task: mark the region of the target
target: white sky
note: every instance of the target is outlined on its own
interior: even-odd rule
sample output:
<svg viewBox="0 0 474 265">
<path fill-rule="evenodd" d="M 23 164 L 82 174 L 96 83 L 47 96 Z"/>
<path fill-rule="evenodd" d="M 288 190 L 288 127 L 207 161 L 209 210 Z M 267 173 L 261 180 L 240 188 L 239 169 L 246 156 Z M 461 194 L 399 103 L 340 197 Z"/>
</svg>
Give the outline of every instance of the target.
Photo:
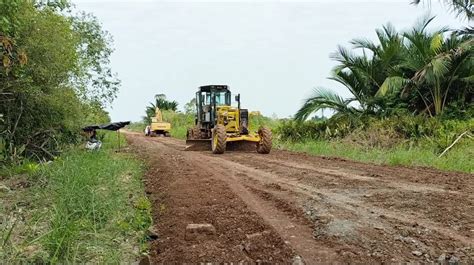
<svg viewBox="0 0 474 265">
<path fill-rule="evenodd" d="M 152 101 L 155 94 L 164 93 L 168 98 L 179 102 L 180 108 L 193 97 L 198 86 L 209 84 L 228 84 L 234 93 L 241 93 L 242 105 L 250 110 L 258 110 L 267 116 L 275 113 L 280 117 L 287 117 L 294 114 L 304 99 L 309 96 L 313 88 L 321 86 L 330 88 L 344 96 L 350 95 L 346 89 L 327 78 L 335 63 L 328 57 L 340 45 L 348 46 L 351 39 L 361 37 L 375 39 L 375 30 L 390 21 L 399 30 L 408 29 L 416 20 L 429 12 L 437 17 L 432 27 L 449 26 L 456 29 L 468 23 L 457 19 L 436 1 L 430 6 L 411 6 L 410 0 L 384 1 L 285 1 L 217 1 L 203 2 L 190 0 L 179 2 L 147 1 L 75 0 L 76 9 L 92 13 L 103 23 L 103 27 L 113 35 L 115 51 L 111 59 L 112 68 L 123 82 L 118 97 L 109 109 L 113 120 L 139 120 L 143 114 L 145 105 Z"/>
</svg>

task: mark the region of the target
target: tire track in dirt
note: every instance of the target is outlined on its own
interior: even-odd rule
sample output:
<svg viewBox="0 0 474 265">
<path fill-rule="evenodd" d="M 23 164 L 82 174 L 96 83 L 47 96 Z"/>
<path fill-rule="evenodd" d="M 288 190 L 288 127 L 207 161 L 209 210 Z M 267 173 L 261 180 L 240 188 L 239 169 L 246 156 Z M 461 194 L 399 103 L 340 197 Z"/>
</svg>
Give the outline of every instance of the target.
<svg viewBox="0 0 474 265">
<path fill-rule="evenodd" d="M 417 183 L 412 183 L 405 181 L 398 183 L 386 176 L 382 169 L 378 171 L 380 177 L 373 178 L 357 174 L 352 175 L 344 170 L 324 167 L 315 167 L 306 165 L 303 160 L 300 165 L 294 166 L 294 162 L 281 161 L 279 165 L 275 159 L 266 160 L 255 156 L 248 165 L 252 165 L 273 175 L 284 175 L 289 173 L 293 176 L 297 176 L 300 182 L 310 183 L 319 187 L 323 186 L 326 189 L 335 190 L 336 194 L 348 193 L 346 196 L 352 200 L 358 200 L 358 204 L 369 203 L 370 208 L 378 206 L 386 206 L 397 209 L 397 205 L 388 203 L 391 201 L 400 202 L 412 200 L 415 205 L 409 209 L 408 205 L 402 205 L 403 210 L 420 220 L 427 218 L 446 223 L 450 226 L 454 226 L 456 222 L 462 224 L 466 235 L 471 239 L 474 226 L 474 198 L 470 191 L 473 185 L 465 185 L 466 191 L 455 191 L 441 188 L 439 185 L 424 185 Z M 241 154 L 235 154 L 236 158 L 232 160 L 242 164 L 245 160 Z M 448 215 L 434 216 L 443 209 L 451 214 Z M 382 205 L 377 202 L 377 198 L 387 202 L 386 205 Z M 447 230 L 443 226 L 438 224 L 439 230 Z M 301 169 L 312 170 L 308 172 L 304 171 L 301 175 Z M 447 227 L 448 231 L 456 231 L 451 227 Z M 445 202 L 439 200 L 442 198 L 450 199 Z M 419 208 L 423 205 L 423 213 L 420 213 Z M 420 202 L 427 201 L 424 205 Z M 433 201 L 440 201 L 437 203 L 433 203 Z M 450 206 L 450 202 L 455 204 Z M 370 204 L 370 202 L 378 204 Z"/>
<path fill-rule="evenodd" d="M 278 167 L 282 167 L 291 168 L 297 170 L 309 170 L 318 173 L 323 177 L 327 176 L 339 178 L 344 178 L 352 180 L 364 181 L 371 182 L 378 182 L 381 186 L 385 186 L 392 189 L 404 190 L 414 192 L 431 192 L 446 193 L 459 194 L 459 191 L 446 190 L 440 187 L 436 187 L 423 185 L 419 185 L 415 183 L 402 181 L 396 181 L 388 179 L 382 179 L 379 177 L 368 176 L 359 174 L 342 169 L 334 168 L 316 167 L 308 164 L 302 163 L 297 163 L 289 161 L 285 161 L 272 159 L 268 159 L 254 158 L 254 160 L 274 166 Z"/>
<path fill-rule="evenodd" d="M 291 263 L 295 255 L 288 244 L 274 228 L 267 223 L 269 206 L 255 203 L 256 199 L 250 194 L 243 195 L 246 190 L 236 183 L 228 186 L 221 176 L 230 177 L 225 171 L 207 166 L 201 159 L 189 157 L 190 153 L 182 153 L 161 143 L 155 139 L 151 139 L 135 136 L 129 137 L 132 147 L 141 149 L 141 156 L 148 160 L 154 171 L 148 176 L 147 190 L 154 204 L 154 217 L 161 239 L 154 243 L 153 261 L 158 263 L 209 262 L 252 262 Z M 185 240 L 184 229 L 187 224 L 196 222 L 212 223 L 215 227 L 219 236 L 205 239 L 196 242 Z M 280 229 L 291 229 L 284 216 L 279 216 L 276 210 L 270 223 L 277 223 Z M 313 260 L 309 258 L 309 263 L 326 261 L 326 256 L 322 255 Z M 167 211 L 161 214 L 162 205 L 166 205 Z M 153 194 L 166 194 L 154 198 Z"/>
<path fill-rule="evenodd" d="M 442 172 L 417 168 L 388 167 L 336 159 L 330 159 L 283 151 L 276 151 L 264 156 L 252 153 L 230 152 L 218 157 L 207 152 L 184 152 L 184 141 L 166 138 L 141 139 L 147 144 L 151 153 L 157 148 L 167 153 L 180 156 L 181 162 L 175 165 L 185 170 L 189 176 L 199 176 L 187 186 L 197 185 L 204 180 L 218 185 L 224 194 L 232 193 L 247 209 L 246 215 L 255 215 L 283 242 L 287 243 L 309 263 L 346 262 L 400 262 L 413 261 L 434 262 L 442 253 L 447 257 L 454 256 L 468 263 L 473 261 L 474 229 L 473 216 L 472 175 Z M 218 214 L 212 218 L 227 219 Z M 170 162 L 163 155 L 163 164 Z M 422 255 L 413 255 L 414 249 Z M 446 196 L 447 202 L 438 200 Z M 144 137 L 134 135 L 134 139 Z"/>
<path fill-rule="evenodd" d="M 211 171 L 213 175 L 219 178 L 228 184 L 232 191 L 236 194 L 254 211 L 265 220 L 268 224 L 272 226 L 285 241 L 289 242 L 290 246 L 309 264 L 322 263 L 330 263 L 338 260 L 337 254 L 326 246 L 321 244 L 317 244 L 314 240 L 311 227 L 291 219 L 287 214 L 283 213 L 278 208 L 254 195 L 241 181 L 242 172 L 246 170 L 232 168 L 227 165 L 228 162 L 219 160 L 214 157 L 207 157 L 207 162 L 205 166 L 199 163 L 202 161 L 191 154 L 188 158 L 196 163 L 196 167 L 204 170 Z"/>
<path fill-rule="evenodd" d="M 234 168 L 239 171 L 244 173 L 252 178 L 260 180 L 264 179 L 268 181 L 268 183 L 277 183 L 290 189 L 314 199 L 320 199 L 322 195 L 327 200 L 340 207 L 364 215 L 372 214 L 385 216 L 406 223 L 410 223 L 415 219 L 418 224 L 431 230 L 433 230 L 445 236 L 461 242 L 464 244 L 474 244 L 474 239 L 460 235 L 451 230 L 441 226 L 432 221 L 426 220 L 414 213 L 407 214 L 394 210 L 388 210 L 371 205 L 363 205 L 363 202 L 340 193 L 329 191 L 325 189 L 316 188 L 311 185 L 304 184 L 297 180 L 295 180 L 281 176 L 277 176 L 273 173 L 262 172 L 261 170 L 256 170 L 252 168 L 220 158 L 213 158 L 221 161 L 216 163 L 220 165 L 227 163 L 228 167 L 226 168 Z M 209 160 L 209 163 L 214 163 L 214 161 Z M 360 213 L 362 209 L 363 213 Z"/>
</svg>

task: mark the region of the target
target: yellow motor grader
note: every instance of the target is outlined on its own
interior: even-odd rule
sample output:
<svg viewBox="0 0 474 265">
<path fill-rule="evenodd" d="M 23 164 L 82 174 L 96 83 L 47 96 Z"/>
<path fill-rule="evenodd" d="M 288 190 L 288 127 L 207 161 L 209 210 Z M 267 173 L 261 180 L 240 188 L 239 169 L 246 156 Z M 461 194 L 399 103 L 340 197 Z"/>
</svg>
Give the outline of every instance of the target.
<svg viewBox="0 0 474 265">
<path fill-rule="evenodd" d="M 270 129 L 266 127 L 260 127 L 257 132 L 249 132 L 249 113 L 247 109 L 241 109 L 240 104 L 240 94 L 236 95 L 235 100 L 238 106 L 232 106 L 231 101 L 233 96 L 227 85 L 208 85 L 200 87 L 196 94 L 196 112 L 195 127 L 187 129 L 187 140 L 188 150 L 194 150 L 211 149 L 214 154 L 222 154 L 228 149 L 243 149 L 254 148 L 258 153 L 267 154 L 271 151 L 272 145 L 272 133 Z"/>
</svg>

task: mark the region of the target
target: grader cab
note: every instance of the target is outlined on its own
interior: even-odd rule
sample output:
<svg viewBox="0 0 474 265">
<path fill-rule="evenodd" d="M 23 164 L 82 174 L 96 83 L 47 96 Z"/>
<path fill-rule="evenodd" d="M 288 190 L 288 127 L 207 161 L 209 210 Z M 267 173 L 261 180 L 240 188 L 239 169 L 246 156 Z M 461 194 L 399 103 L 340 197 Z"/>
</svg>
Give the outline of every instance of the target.
<svg viewBox="0 0 474 265">
<path fill-rule="evenodd" d="M 194 150 L 211 149 L 214 154 L 223 154 L 229 146 L 233 146 L 233 149 L 242 149 L 238 146 L 252 146 L 259 153 L 264 154 L 268 154 L 272 147 L 272 135 L 271 130 L 265 127 L 259 128 L 257 132 L 249 132 L 249 113 L 247 109 L 241 109 L 240 102 L 240 94 L 235 96 L 236 106 L 231 106 L 232 96 L 231 92 L 226 85 L 209 85 L 200 87 L 196 94 L 196 113 L 195 126 L 192 128 L 188 128 L 186 142 L 189 146 L 188 150 Z"/>
</svg>

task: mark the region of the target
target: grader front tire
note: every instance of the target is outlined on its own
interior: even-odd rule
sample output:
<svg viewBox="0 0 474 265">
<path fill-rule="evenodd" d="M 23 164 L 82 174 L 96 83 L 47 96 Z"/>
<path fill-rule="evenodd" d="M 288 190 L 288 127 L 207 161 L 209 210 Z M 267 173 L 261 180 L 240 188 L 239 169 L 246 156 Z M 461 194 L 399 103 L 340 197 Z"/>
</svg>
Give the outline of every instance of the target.
<svg viewBox="0 0 474 265">
<path fill-rule="evenodd" d="M 260 137 L 260 142 L 257 143 L 257 152 L 261 154 L 266 154 L 270 153 L 272 146 L 272 133 L 270 129 L 265 127 L 261 127 L 258 131 L 258 133 Z"/>
<path fill-rule="evenodd" d="M 212 152 L 215 154 L 222 154 L 225 152 L 226 148 L 226 139 L 227 137 L 226 130 L 225 126 L 221 125 L 217 125 L 212 131 Z"/>
</svg>

